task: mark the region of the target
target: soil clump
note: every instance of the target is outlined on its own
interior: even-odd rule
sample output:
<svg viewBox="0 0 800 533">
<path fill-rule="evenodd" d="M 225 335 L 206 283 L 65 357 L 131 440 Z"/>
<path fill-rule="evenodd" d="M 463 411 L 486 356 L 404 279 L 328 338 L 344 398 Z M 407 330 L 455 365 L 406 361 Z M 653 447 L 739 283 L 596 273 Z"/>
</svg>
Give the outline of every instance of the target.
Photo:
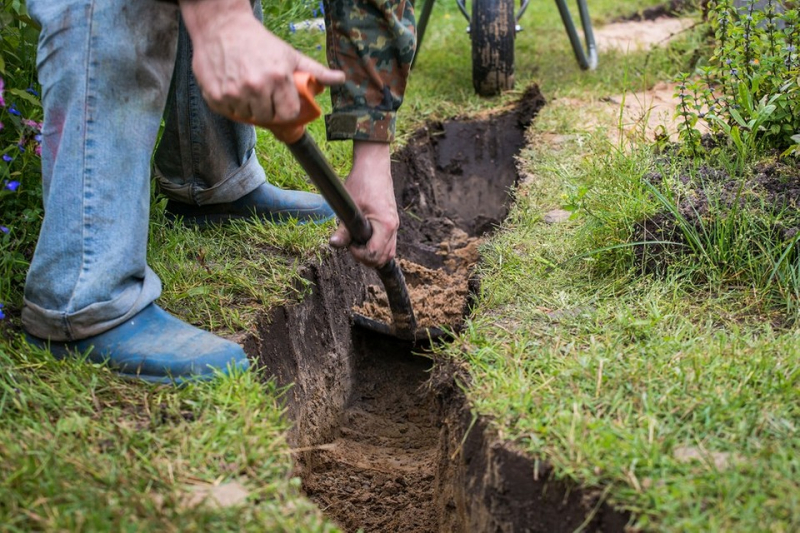
<svg viewBox="0 0 800 533">
<path fill-rule="evenodd" d="M 471 273 L 479 258 L 479 246 L 483 239 L 467 236 L 462 230 L 455 230 L 457 237 L 452 240 L 441 243 L 439 252 L 443 259 L 443 268 L 434 269 L 403 259 L 399 260 L 399 265 L 404 274 L 418 327 L 428 328 L 445 326 L 452 329 L 459 329 L 467 312 Z M 391 325 L 392 317 L 385 289 L 382 285 L 369 285 L 366 302 L 354 308 L 354 312 Z"/>
<path fill-rule="evenodd" d="M 634 248 L 636 261 L 645 272 L 661 272 L 679 257 L 691 253 L 685 230 L 690 228 L 701 235 L 715 232 L 710 221 L 719 220 L 721 224 L 727 224 L 726 218 L 720 212 L 732 213 L 750 210 L 753 216 L 749 218 L 750 222 L 762 225 L 762 231 L 772 233 L 777 242 L 790 242 L 800 231 L 800 171 L 796 167 L 773 161 L 759 164 L 750 176 L 736 178 L 729 175 L 726 171 L 706 165 L 691 173 L 685 172 L 668 179 L 656 170 L 643 177 L 649 183 L 665 193 L 674 202 L 675 212 L 665 209 L 635 224 L 633 241 L 647 243 Z"/>
</svg>

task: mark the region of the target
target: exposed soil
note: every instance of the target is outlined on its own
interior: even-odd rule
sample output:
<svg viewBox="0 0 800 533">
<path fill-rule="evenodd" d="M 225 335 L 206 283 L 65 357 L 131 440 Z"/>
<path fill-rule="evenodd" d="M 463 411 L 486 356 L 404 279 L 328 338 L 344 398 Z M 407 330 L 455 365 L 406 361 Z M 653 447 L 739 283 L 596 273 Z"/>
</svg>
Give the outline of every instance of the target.
<svg viewBox="0 0 800 533">
<path fill-rule="evenodd" d="M 287 413 L 295 424 L 290 434 L 297 470 L 307 494 L 346 531 L 386 532 L 571 531 L 584 523 L 587 531 L 621 531 L 629 517 L 614 512 L 592 492 L 552 479 L 552 470 L 504 443 L 483 419 L 474 420 L 458 383 L 468 379 L 452 366 L 421 355 L 425 348 L 351 327 L 349 316 L 353 310 L 369 311 L 388 322 L 386 304 L 381 305 L 382 287 L 374 271 L 355 264 L 348 253 L 336 252 L 303 273 L 315 289 L 299 303 L 277 309 L 246 346 L 282 384 L 294 384 L 287 394 Z M 458 328 L 469 307 L 472 268 L 478 259 L 480 240 L 506 217 L 518 176 L 515 155 L 525 145 L 525 129 L 545 100 L 534 86 L 526 91 L 516 106 L 478 120 L 456 120 L 430 125 L 417 133 L 405 149 L 395 155 L 393 167 L 398 203 L 402 207 L 398 251 L 420 324 Z"/>
<path fill-rule="evenodd" d="M 436 531 L 433 483 L 438 456 L 437 450 L 439 427 L 431 396 L 425 386 L 431 361 L 412 355 L 390 339 L 373 335 L 369 337 L 361 336 L 356 340 L 357 350 L 371 354 L 356 365 L 354 389 L 336 438 L 326 446 L 314 468 L 304 475 L 304 487 L 307 493 L 326 513 L 348 531 L 413 532 L 427 532 Z"/>
<path fill-rule="evenodd" d="M 644 176 L 647 181 L 666 192 L 674 200 L 677 211 L 681 218 L 701 234 L 716 231 L 708 222 L 710 212 L 730 211 L 751 209 L 760 216 L 749 219 L 751 223 L 763 224 L 761 231 L 772 233 L 776 242 L 784 241 L 788 244 L 800 230 L 800 169 L 777 161 L 759 165 L 752 176 L 736 180 L 722 170 L 704 166 L 691 174 L 685 173 L 669 183 L 657 171 Z M 647 272 L 660 272 L 678 257 L 691 251 L 679 221 L 673 213 L 664 210 L 638 223 L 633 238 L 635 242 L 646 242 L 650 243 L 635 248 L 635 255 L 640 266 Z M 717 215 L 717 219 L 725 221 L 725 217 Z M 754 249 L 753 253 L 758 255 L 759 250 Z"/>
</svg>

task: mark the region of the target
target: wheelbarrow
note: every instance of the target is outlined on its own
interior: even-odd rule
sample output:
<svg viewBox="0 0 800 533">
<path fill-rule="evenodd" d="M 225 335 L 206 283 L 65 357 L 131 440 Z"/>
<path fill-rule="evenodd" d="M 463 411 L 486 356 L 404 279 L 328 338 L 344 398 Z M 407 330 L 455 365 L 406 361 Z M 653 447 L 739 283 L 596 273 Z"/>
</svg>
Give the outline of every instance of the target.
<svg viewBox="0 0 800 533">
<path fill-rule="evenodd" d="M 465 0 L 456 0 L 459 9 L 468 21 L 467 29 L 472 43 L 472 78 L 475 91 L 482 96 L 493 96 L 514 86 L 514 42 L 516 33 L 522 30 L 519 21 L 529 5 L 529 0 L 520 0 L 520 8 L 515 10 L 515 0 L 472 0 L 470 13 L 465 4 Z M 597 51 L 586 0 L 577 0 L 584 37 L 583 43 L 574 24 L 572 15 L 565 0 L 555 0 L 579 66 L 584 70 L 594 70 L 598 64 Z M 418 17 L 417 30 L 417 57 L 421 47 L 425 31 L 433 8 L 434 0 L 425 0 Z"/>
</svg>

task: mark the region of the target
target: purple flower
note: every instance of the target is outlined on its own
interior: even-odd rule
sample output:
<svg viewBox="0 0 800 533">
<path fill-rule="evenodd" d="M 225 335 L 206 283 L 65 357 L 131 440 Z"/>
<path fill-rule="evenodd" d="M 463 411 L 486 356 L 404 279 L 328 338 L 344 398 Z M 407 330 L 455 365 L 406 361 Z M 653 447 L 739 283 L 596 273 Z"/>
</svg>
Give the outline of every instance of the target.
<svg viewBox="0 0 800 533">
<path fill-rule="evenodd" d="M 320 14 L 323 15 L 325 14 L 324 5 L 322 1 L 320 0 L 318 4 L 318 9 Z"/>
<path fill-rule="evenodd" d="M 41 143 L 42 139 L 42 135 L 40 134 L 38 134 L 34 136 L 35 141 L 39 143 Z"/>
<path fill-rule="evenodd" d="M 322 48 L 322 46 L 318 44 L 316 47 L 317 50 L 321 50 Z"/>
<path fill-rule="evenodd" d="M 6 316 L 2 310 L 4 304 L 0 303 L 0 320 L 5 319 L 6 317 Z"/>
<path fill-rule="evenodd" d="M 30 87 L 25 91 L 35 96 L 40 96 L 38 92 L 32 87 Z"/>
<path fill-rule="evenodd" d="M 23 143 L 21 141 L 17 146 L 20 152 L 23 153 L 25 152 L 25 148 Z"/>
<path fill-rule="evenodd" d="M 289 26 L 289 30 L 292 34 L 296 33 L 296 27 L 294 23 L 290 23 Z"/>
<path fill-rule="evenodd" d="M 5 106 L 5 102 L 3 97 L 4 87 L 4 81 L 2 77 L 0 77 L 0 106 L 4 107 Z"/>
<path fill-rule="evenodd" d="M 3 160 L 7 162 L 11 162 L 13 159 L 10 155 L 6 154 L 5 153 L 2 157 Z"/>
<path fill-rule="evenodd" d="M 5 188 L 12 191 L 16 191 L 20 185 L 20 181 L 13 180 L 8 182 L 5 186 Z"/>
<path fill-rule="evenodd" d="M 41 145 L 36 145 L 34 152 L 37 156 L 41 157 L 41 149 L 42 151 Z"/>
<path fill-rule="evenodd" d="M 14 103 L 13 102 L 9 108 L 8 107 L 8 112 L 13 115 L 20 116 L 21 116 L 21 112 L 20 111 L 16 109 L 16 107 Z"/>
<path fill-rule="evenodd" d="M 9 228 L 5 226 L 0 225 L 0 232 L 7 234 L 10 232 Z"/>
</svg>

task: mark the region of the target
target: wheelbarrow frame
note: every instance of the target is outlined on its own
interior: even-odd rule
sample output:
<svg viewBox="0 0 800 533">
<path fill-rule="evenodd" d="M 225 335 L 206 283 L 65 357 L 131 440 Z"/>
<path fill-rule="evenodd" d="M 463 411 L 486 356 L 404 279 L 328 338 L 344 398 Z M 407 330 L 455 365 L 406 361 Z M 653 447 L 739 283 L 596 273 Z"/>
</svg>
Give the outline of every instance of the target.
<svg viewBox="0 0 800 533">
<path fill-rule="evenodd" d="M 514 36 L 522 29 L 519 23 L 531 0 L 521 0 L 520 6 L 515 15 L 506 8 L 514 9 L 514 0 L 472 0 L 472 14 L 467 8 L 465 0 L 456 0 L 457 6 L 469 24 L 467 28 L 472 40 L 473 82 L 476 92 L 485 96 L 492 96 L 513 86 L 514 78 Z M 594 70 L 598 63 L 597 49 L 587 4 L 587 0 L 576 0 L 584 36 L 583 43 L 578 33 L 566 0 L 555 0 L 558 9 L 577 61 L 582 70 Z M 417 24 L 417 58 L 419 53 L 435 0 L 424 0 Z"/>
</svg>

